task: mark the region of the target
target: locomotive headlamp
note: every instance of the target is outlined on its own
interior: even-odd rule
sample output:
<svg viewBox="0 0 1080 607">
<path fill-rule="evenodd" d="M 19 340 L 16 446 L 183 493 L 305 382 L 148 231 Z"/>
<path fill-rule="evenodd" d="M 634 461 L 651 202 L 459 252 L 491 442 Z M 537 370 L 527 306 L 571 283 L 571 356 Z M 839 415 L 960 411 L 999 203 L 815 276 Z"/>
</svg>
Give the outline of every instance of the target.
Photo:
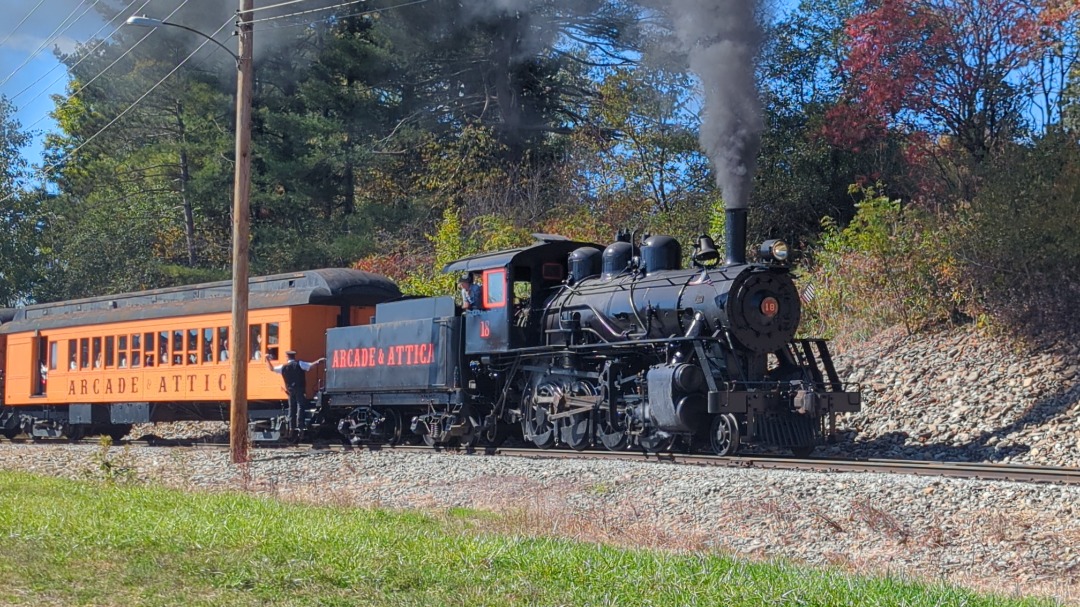
<svg viewBox="0 0 1080 607">
<path fill-rule="evenodd" d="M 787 260 L 789 255 L 788 245 L 781 240 L 777 239 L 763 241 L 759 250 L 760 257 L 765 261 L 778 261 L 782 262 Z"/>
</svg>

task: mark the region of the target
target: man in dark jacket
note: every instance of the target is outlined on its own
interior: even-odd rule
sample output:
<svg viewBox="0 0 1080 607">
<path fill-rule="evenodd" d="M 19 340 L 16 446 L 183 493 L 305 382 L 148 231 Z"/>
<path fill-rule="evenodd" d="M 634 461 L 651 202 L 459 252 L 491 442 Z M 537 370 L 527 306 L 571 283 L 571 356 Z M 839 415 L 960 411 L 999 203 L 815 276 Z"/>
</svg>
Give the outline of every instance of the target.
<svg viewBox="0 0 1080 607">
<path fill-rule="evenodd" d="M 268 354 L 264 357 L 271 371 L 281 374 L 288 394 L 289 422 L 291 428 L 299 430 L 303 429 L 304 422 L 303 413 L 306 396 L 306 373 L 314 366 L 324 362 L 324 357 L 312 362 L 300 361 L 296 359 L 296 352 L 291 350 L 286 352 L 287 361 L 281 365 L 273 365 L 273 358 Z"/>
</svg>

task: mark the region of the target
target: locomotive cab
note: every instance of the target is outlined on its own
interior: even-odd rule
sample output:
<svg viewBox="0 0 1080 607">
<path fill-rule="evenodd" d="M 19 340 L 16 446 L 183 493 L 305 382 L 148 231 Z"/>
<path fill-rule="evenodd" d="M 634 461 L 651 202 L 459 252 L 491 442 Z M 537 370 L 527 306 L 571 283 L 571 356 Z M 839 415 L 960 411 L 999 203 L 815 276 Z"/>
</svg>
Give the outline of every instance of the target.
<svg viewBox="0 0 1080 607">
<path fill-rule="evenodd" d="M 534 234 L 538 241 L 530 246 L 456 260 L 443 268 L 446 273 L 470 272 L 479 277 L 482 289 L 482 309 L 466 311 L 463 315 L 466 354 L 498 353 L 541 344 L 541 321 L 544 303 L 563 286 L 567 276 L 567 265 L 570 253 L 582 248 L 592 248 L 601 252 L 602 246 L 574 241 L 556 235 Z"/>
</svg>

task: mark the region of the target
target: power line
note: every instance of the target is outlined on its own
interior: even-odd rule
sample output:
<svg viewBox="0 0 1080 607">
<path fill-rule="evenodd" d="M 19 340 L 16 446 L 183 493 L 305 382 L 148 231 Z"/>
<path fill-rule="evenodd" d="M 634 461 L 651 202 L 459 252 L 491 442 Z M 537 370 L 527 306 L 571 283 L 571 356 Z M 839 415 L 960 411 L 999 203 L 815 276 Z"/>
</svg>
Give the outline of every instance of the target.
<svg viewBox="0 0 1080 607">
<path fill-rule="evenodd" d="M 366 0 L 351 0 L 351 1 L 331 6 L 319 8 L 276 16 L 253 20 L 245 22 L 237 22 L 237 25 L 245 25 L 268 21 L 271 21 L 296 16 L 325 11 L 356 4 L 368 1 Z"/>
<path fill-rule="evenodd" d="M 34 13 L 44 2 L 46 0 L 40 0 L 31 10 L 0 43 L 1 48 Z"/>
<path fill-rule="evenodd" d="M 10 97 L 12 101 L 36 85 L 63 64 L 58 61 L 51 69 L 39 76 L 36 80 L 14 95 Z M 91 55 L 113 35 L 122 27 L 118 26 L 107 36 L 101 39 L 97 45 L 92 49 L 84 54 L 70 69 L 75 67 Z M 118 14 L 110 21 L 103 24 L 89 39 L 93 40 L 107 27 L 113 23 L 118 18 L 123 15 L 119 11 Z M 131 0 L 122 10 L 126 12 L 137 0 Z M 137 11 L 143 10 L 152 0 L 146 0 L 142 6 Z M 40 97 L 41 93 L 27 101 L 27 106 L 32 101 Z M 47 90 L 60 79 L 56 79 L 45 89 Z"/>
<path fill-rule="evenodd" d="M 89 7 L 81 14 L 73 20 L 72 19 L 77 11 L 86 3 L 86 0 L 81 0 L 74 10 L 61 23 L 49 36 L 44 39 L 32 53 L 28 55 L 18 67 L 2 81 L 0 81 L 0 86 L 5 84 L 32 60 L 59 34 L 63 34 L 69 29 L 90 10 L 100 2 L 100 0 L 94 0 L 93 4 Z"/>
<path fill-rule="evenodd" d="M 107 124 L 65 155 L 73 156 L 121 119 L 126 115 L 155 90 L 199 52 L 205 46 L 210 43 L 210 39 L 206 39 L 178 64 L 144 93 Z M 57 168 L 58 164 L 43 166 L 42 178 L 49 175 Z M 231 17 L 209 36 L 212 38 L 233 21 L 233 17 Z M 1 204 L 14 196 L 16 192 L 12 192 L 0 200 Z"/>
<path fill-rule="evenodd" d="M 302 2 L 308 1 L 310 0 L 288 0 L 290 1 L 283 2 L 276 4 L 262 7 L 254 8 L 247 12 L 251 13 L 266 10 L 277 8 L 284 6 L 295 4 Z"/>
<path fill-rule="evenodd" d="M 96 75 L 70 94 L 62 103 L 58 104 L 57 109 L 61 109 L 67 106 L 70 101 L 132 52 L 144 41 L 157 31 L 156 28 L 150 30 L 110 64 L 104 68 Z M 183 0 L 164 20 L 168 19 L 185 6 L 189 0 Z M 29 130 L 49 117 L 49 115 L 45 114 L 33 123 L 25 128 Z M 49 85 L 51 88 L 62 76 Z"/>
<path fill-rule="evenodd" d="M 430 0 L 414 0 L 397 5 L 364 11 L 343 15 L 335 15 L 319 20 L 321 22 L 325 22 L 337 19 L 343 19 L 353 17 L 370 15 L 410 6 L 424 3 Z M 294 27 L 299 27 L 311 25 L 311 22 L 304 22 L 288 25 L 282 25 L 276 26 L 272 29 L 284 29 Z M 299 14 L 303 13 L 295 13 L 294 15 Z"/>
</svg>

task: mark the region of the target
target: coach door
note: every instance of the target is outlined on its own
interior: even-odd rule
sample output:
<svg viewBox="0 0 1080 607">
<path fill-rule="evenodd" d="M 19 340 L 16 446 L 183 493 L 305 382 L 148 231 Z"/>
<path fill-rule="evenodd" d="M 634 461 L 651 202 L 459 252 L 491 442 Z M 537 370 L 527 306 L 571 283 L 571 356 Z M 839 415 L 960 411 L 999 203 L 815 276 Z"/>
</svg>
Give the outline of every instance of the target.
<svg viewBox="0 0 1080 607">
<path fill-rule="evenodd" d="M 31 371 L 32 379 L 31 385 L 33 396 L 44 396 L 46 393 L 48 371 L 50 363 L 49 351 L 50 343 L 47 337 L 39 336 L 34 339 L 34 360 Z M 50 345 L 55 349 L 55 341 Z"/>
</svg>

